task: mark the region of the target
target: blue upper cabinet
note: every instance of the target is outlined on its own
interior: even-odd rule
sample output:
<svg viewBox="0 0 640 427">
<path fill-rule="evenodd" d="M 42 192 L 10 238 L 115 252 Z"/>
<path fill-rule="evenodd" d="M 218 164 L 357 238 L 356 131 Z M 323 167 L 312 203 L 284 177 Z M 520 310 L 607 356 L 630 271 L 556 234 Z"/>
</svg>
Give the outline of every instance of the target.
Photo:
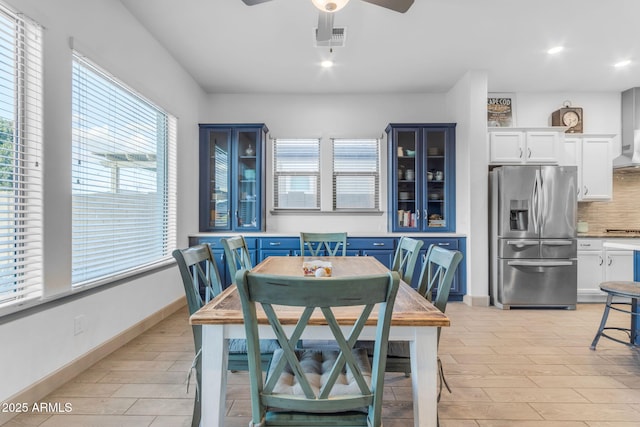
<svg viewBox="0 0 640 427">
<path fill-rule="evenodd" d="M 455 232 L 455 124 L 390 124 L 386 129 L 389 152 L 388 158 L 389 164 L 388 171 L 389 229 L 394 232 Z"/>
<path fill-rule="evenodd" d="M 268 130 L 264 124 L 244 124 L 234 125 L 200 124 L 200 231 L 263 231 L 265 226 L 264 222 L 265 212 L 264 189 L 265 143 Z"/>
</svg>

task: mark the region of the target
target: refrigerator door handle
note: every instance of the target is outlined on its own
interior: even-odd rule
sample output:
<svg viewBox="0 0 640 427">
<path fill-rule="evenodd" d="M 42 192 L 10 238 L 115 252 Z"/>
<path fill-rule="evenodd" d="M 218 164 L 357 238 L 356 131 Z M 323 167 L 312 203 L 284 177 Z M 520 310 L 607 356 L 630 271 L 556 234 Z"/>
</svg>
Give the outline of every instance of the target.
<svg viewBox="0 0 640 427">
<path fill-rule="evenodd" d="M 531 198 L 532 202 L 532 217 L 533 221 L 534 233 L 539 234 L 539 207 L 540 189 L 541 191 L 540 184 L 540 170 L 536 170 L 533 191 Z"/>
<path fill-rule="evenodd" d="M 556 267 L 569 266 L 573 265 L 574 261 L 519 261 L 513 260 L 515 261 L 508 261 L 506 265 L 513 266 L 536 267 Z"/>
<path fill-rule="evenodd" d="M 540 243 L 536 240 L 510 240 L 506 241 L 507 245 L 516 246 L 514 247 L 521 248 L 527 246 L 535 246 L 539 244 Z"/>
<path fill-rule="evenodd" d="M 553 246 L 569 246 L 573 244 L 573 240 L 543 240 L 540 242 L 544 245 Z"/>
</svg>

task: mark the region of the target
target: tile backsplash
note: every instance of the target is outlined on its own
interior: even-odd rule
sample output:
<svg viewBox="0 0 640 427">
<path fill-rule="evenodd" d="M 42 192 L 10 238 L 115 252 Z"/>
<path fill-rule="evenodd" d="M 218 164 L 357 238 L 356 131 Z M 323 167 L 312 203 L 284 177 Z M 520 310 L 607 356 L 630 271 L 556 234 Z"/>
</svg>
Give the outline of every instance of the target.
<svg viewBox="0 0 640 427">
<path fill-rule="evenodd" d="M 605 233 L 606 229 L 640 229 L 640 171 L 636 172 L 626 172 L 614 171 L 613 178 L 613 197 L 611 201 L 605 202 L 582 202 L 578 203 L 578 221 L 587 221 L 589 228 L 589 234 L 596 234 Z"/>
</svg>

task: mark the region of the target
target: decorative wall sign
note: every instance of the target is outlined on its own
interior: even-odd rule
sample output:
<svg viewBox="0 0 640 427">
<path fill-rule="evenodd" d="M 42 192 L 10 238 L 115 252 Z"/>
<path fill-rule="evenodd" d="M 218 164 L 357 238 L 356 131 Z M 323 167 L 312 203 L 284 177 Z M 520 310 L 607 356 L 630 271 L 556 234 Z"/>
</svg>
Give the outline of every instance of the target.
<svg viewBox="0 0 640 427">
<path fill-rule="evenodd" d="M 512 127 L 516 126 L 515 113 L 515 94 L 511 93 L 489 93 L 487 103 L 487 121 L 488 127 Z"/>
</svg>

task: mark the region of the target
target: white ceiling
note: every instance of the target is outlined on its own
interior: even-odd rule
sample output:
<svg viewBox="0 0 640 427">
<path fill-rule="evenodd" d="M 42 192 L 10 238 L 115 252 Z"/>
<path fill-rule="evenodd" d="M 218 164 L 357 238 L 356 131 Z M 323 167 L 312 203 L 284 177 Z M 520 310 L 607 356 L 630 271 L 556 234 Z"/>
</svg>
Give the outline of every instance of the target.
<svg viewBox="0 0 640 427">
<path fill-rule="evenodd" d="M 328 48 L 314 48 L 314 30 L 317 24 L 318 12 L 309 0 L 276 0 L 250 7 L 239 0 L 120 0 L 208 93 L 417 93 L 445 92 L 469 70 L 487 71 L 489 92 L 564 91 L 619 91 L 640 85 L 640 0 L 416 0 L 407 13 L 401 14 L 357 0 L 351 0 L 344 9 L 335 14 L 335 27 L 347 27 L 346 46 L 334 49 L 333 58 L 336 65 L 330 69 L 322 69 L 318 63 L 329 55 Z M 628 58 L 633 63 L 625 69 L 616 69 L 612 64 Z M 565 51 L 551 57 L 545 50 L 563 44 Z"/>
</svg>

